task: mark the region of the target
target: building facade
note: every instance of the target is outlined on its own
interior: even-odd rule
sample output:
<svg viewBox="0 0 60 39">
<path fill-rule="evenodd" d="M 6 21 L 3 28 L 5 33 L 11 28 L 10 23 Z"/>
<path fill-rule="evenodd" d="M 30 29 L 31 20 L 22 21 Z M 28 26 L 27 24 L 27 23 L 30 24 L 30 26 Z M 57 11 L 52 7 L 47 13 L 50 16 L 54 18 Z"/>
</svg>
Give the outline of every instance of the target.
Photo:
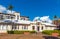
<svg viewBox="0 0 60 39">
<path fill-rule="evenodd" d="M 6 13 L 0 13 L 0 33 L 7 33 L 7 31 L 16 30 L 20 30 L 18 31 L 22 30 L 26 30 L 27 32 L 27 30 L 31 31 L 35 30 L 37 32 L 42 32 L 44 30 L 54 30 L 56 27 L 56 25 L 48 23 L 46 23 L 39 21 L 31 21 L 30 22 L 29 17 L 24 16 L 20 16 L 20 13 L 14 12 L 16 13 L 11 14 L 13 13 L 10 14 Z"/>
<path fill-rule="evenodd" d="M 57 25 L 56 26 L 56 29 L 60 30 L 60 19 L 56 19 L 58 20 L 53 20 L 53 24 Z"/>
</svg>

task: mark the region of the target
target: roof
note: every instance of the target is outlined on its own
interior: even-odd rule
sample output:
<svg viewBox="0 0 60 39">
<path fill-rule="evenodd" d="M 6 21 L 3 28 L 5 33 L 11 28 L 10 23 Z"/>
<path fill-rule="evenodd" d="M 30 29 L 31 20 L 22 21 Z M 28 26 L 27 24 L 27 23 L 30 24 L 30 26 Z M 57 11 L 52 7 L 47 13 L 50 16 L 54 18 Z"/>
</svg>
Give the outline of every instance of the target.
<svg viewBox="0 0 60 39">
<path fill-rule="evenodd" d="M 22 20 L 13 20 L 12 22 L 20 24 L 30 24 L 30 21 Z"/>
<path fill-rule="evenodd" d="M 44 22 L 37 20 L 39 21 L 35 21 L 31 23 L 37 22 L 35 23 L 39 22 L 44 25 L 51 26 L 57 26 L 55 24 Z"/>
<path fill-rule="evenodd" d="M 15 16 L 15 15 L 8 13 L 0 13 L 0 14 L 9 15 Z"/>
<path fill-rule="evenodd" d="M 0 22 L 0 24 L 4 24 L 11 25 L 30 25 L 30 21 L 25 21 L 21 20 L 17 21 L 18 20 L 11 20 L 13 21 L 9 20 L 4 20 Z"/>
<path fill-rule="evenodd" d="M 31 24 L 20 24 L 11 22 L 7 23 L 9 22 L 0 22 L 0 24 L 7 25 L 20 25 L 27 26 Z"/>
<path fill-rule="evenodd" d="M 43 23 L 41 24 L 52 26 L 57 26 L 55 24 L 49 23 Z"/>
</svg>

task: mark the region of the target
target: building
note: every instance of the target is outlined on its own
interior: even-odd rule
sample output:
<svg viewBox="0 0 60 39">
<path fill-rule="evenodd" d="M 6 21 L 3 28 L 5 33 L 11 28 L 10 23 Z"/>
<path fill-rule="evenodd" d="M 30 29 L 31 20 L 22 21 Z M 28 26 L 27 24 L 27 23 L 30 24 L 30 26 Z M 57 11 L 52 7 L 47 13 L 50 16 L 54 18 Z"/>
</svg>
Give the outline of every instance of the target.
<svg viewBox="0 0 60 39">
<path fill-rule="evenodd" d="M 56 26 L 56 29 L 60 30 L 60 19 L 56 19 L 58 20 L 53 20 L 53 24 L 57 25 Z"/>
<path fill-rule="evenodd" d="M 7 14 L 9 13 L 0 13 L 0 33 L 7 33 L 7 31 L 16 30 L 20 30 L 18 31 L 22 30 L 26 30 L 27 32 L 27 30 L 31 31 L 35 30 L 37 32 L 42 32 L 44 30 L 54 30 L 56 27 L 56 25 L 49 23 L 47 23 L 39 21 L 31 21 L 30 22 L 29 17 L 25 16 L 20 16 L 20 13 L 14 12 L 16 13 L 11 14 L 13 13 Z"/>
</svg>

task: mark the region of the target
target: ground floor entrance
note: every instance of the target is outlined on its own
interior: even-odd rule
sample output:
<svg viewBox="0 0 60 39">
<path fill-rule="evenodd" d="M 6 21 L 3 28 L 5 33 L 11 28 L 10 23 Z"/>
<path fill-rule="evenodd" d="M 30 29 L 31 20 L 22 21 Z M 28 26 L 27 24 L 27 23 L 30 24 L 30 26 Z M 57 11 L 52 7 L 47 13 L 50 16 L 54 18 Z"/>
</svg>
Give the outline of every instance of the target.
<svg viewBox="0 0 60 39">
<path fill-rule="evenodd" d="M 38 25 L 37 27 L 37 31 L 39 32 L 40 31 L 40 27 Z"/>
</svg>

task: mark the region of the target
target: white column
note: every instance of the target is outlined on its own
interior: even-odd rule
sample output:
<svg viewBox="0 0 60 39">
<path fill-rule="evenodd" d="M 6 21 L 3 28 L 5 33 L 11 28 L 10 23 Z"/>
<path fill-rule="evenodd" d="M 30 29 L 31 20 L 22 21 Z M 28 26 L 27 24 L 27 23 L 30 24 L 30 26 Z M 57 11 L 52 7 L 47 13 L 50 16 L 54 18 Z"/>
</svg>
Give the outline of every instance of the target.
<svg viewBox="0 0 60 39">
<path fill-rule="evenodd" d="M 12 30 L 12 25 L 8 25 L 8 29 L 7 27 L 8 30 Z"/>
</svg>

